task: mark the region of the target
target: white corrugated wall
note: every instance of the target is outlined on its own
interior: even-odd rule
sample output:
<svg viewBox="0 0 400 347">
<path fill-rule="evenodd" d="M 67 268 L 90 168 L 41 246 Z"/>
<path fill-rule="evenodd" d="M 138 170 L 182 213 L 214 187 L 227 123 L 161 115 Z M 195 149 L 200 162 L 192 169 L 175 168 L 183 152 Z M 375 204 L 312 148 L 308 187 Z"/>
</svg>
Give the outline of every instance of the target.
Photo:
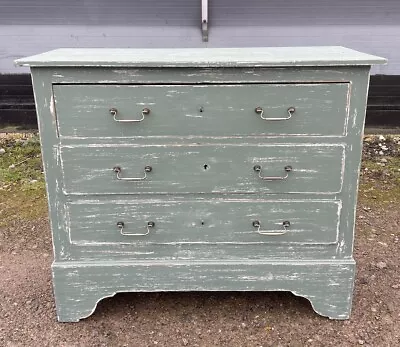
<svg viewBox="0 0 400 347">
<path fill-rule="evenodd" d="M 202 42 L 200 29 L 201 15 L 200 0 L 34 0 L 0 0 L 0 73 L 20 73 L 28 70 L 14 67 L 13 59 L 62 47 L 210 47 L 340 45 L 388 58 L 389 65 L 375 67 L 372 73 L 400 75 L 400 0 L 246 0 L 209 0 L 209 43 Z"/>
</svg>

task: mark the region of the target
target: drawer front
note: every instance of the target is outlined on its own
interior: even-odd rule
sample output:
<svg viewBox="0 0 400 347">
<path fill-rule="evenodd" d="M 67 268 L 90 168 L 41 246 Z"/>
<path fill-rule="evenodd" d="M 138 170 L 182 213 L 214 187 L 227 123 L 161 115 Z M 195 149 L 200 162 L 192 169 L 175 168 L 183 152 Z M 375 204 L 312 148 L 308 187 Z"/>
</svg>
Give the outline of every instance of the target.
<svg viewBox="0 0 400 347">
<path fill-rule="evenodd" d="M 199 243 L 204 244 L 227 243 L 249 244 L 270 243 L 330 244 L 337 242 L 341 201 L 309 201 L 286 201 L 212 199 L 208 200 L 169 201 L 163 200 L 112 201 L 101 202 L 85 201 L 69 203 L 67 208 L 69 220 L 70 243 L 79 245 L 126 244 L 148 247 L 159 244 L 170 244 Z"/>
<path fill-rule="evenodd" d="M 348 109 L 349 83 L 320 84 L 268 84 L 226 85 L 53 85 L 59 131 L 60 136 L 75 137 L 120 137 L 143 136 L 244 136 L 285 134 L 290 135 L 307 135 L 336 136 L 345 135 Z"/>
<path fill-rule="evenodd" d="M 99 145 L 81 146 L 61 146 L 61 162 L 64 178 L 64 194 L 114 194 L 211 193 L 340 193 L 343 177 L 344 145 L 281 145 L 221 145 L 216 145 L 166 146 L 160 145 L 138 146 L 121 145 L 103 146 Z"/>
</svg>

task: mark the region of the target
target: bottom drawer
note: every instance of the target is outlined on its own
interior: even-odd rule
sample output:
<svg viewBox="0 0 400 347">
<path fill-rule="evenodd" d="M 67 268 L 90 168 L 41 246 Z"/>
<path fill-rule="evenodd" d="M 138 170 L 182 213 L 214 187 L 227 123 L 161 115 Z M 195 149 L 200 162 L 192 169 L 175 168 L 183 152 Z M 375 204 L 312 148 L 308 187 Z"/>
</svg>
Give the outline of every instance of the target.
<svg viewBox="0 0 400 347">
<path fill-rule="evenodd" d="M 337 242 L 338 236 L 341 201 L 315 200 L 276 200 L 212 199 L 210 200 L 177 200 L 171 201 L 161 200 L 87 201 L 79 201 L 68 203 L 69 227 L 70 242 L 77 245 L 132 244 L 145 247 L 160 244 L 257 244 L 264 243 L 333 244 Z"/>
</svg>

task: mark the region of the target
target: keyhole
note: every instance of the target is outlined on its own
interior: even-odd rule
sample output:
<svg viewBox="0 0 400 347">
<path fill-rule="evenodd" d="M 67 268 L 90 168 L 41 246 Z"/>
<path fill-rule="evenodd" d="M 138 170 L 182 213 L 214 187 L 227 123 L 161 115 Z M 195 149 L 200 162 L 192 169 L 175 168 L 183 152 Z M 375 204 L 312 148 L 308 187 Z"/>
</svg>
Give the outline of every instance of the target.
<svg viewBox="0 0 400 347">
<path fill-rule="evenodd" d="M 208 164 L 204 164 L 203 168 L 205 169 L 203 170 L 207 170 L 209 168 Z"/>
<path fill-rule="evenodd" d="M 205 109 L 201 106 L 199 109 L 199 112 L 203 112 L 204 110 Z"/>
<path fill-rule="evenodd" d="M 205 224 L 204 221 L 201 221 L 201 225 L 203 226 Z"/>
</svg>

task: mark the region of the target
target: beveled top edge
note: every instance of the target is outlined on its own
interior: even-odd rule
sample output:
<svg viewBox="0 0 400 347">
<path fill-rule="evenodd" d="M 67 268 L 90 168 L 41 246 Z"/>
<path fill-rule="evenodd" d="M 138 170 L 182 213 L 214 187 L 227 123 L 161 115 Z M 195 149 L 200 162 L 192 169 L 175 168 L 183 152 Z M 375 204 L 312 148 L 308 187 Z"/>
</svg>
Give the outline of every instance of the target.
<svg viewBox="0 0 400 347">
<path fill-rule="evenodd" d="M 22 66 L 67 66 L 72 67 L 76 66 L 145 67 L 262 67 L 307 66 L 335 66 L 385 64 L 386 59 L 356 51 L 348 48 L 337 46 L 316 46 L 314 47 L 271 47 L 225 48 L 179 48 L 165 49 L 157 48 L 135 49 L 105 48 L 63 48 L 16 60 L 14 64 Z"/>
</svg>

